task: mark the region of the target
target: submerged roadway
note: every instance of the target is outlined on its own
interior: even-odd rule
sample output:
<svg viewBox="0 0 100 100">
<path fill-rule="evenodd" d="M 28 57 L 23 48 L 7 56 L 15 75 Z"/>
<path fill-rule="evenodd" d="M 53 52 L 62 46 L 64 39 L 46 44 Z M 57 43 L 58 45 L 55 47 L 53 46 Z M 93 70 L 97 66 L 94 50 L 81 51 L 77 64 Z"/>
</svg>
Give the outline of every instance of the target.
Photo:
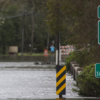
<svg viewBox="0 0 100 100">
<path fill-rule="evenodd" d="M 56 95 L 56 72 L 55 65 L 36 65 L 32 62 L 0 62 L 0 100 L 19 100 L 41 100 L 58 100 L 57 98 L 60 96 Z M 73 84 L 77 83 L 73 80 L 72 75 L 69 74 L 71 73 L 66 73 L 66 95 L 63 95 L 64 100 L 80 100 L 78 99 L 82 100 L 86 99 L 87 100 L 85 97 L 82 97 L 77 94 L 77 92 L 72 91 L 72 88 L 78 88 Z M 89 100 L 94 100 L 98 98 L 92 98 L 88 97 Z M 77 99 L 75 99 L 76 97 Z"/>
</svg>

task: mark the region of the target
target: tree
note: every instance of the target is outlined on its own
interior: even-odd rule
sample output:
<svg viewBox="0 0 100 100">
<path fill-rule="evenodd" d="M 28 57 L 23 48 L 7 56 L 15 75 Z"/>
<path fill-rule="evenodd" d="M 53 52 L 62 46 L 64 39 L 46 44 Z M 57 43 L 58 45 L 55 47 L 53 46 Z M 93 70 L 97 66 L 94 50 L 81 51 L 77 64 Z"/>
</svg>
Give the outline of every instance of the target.
<svg viewBox="0 0 100 100">
<path fill-rule="evenodd" d="M 35 43 L 32 45 L 36 48 L 38 47 L 39 49 L 38 50 L 39 52 L 43 52 L 43 50 L 46 46 L 47 36 L 46 27 L 44 19 L 45 15 L 44 10 L 46 10 L 44 6 L 46 1 L 47 0 L 32 0 L 34 1 L 29 0 L 23 1 L 25 0 L 20 0 L 14 1 L 10 0 L 6 1 L 4 0 L 0 3 L 1 5 L 1 9 L 2 7 L 1 13 L 0 15 L 6 18 L 9 17 L 14 19 L 6 19 L 5 22 L 0 31 L 1 32 L 6 33 L 4 37 L 7 36 L 7 40 L 4 42 L 7 42 L 7 45 L 3 45 L 6 47 L 7 46 L 14 45 L 18 45 L 19 49 L 19 53 L 21 50 L 21 43 L 22 39 L 21 41 L 22 27 L 22 17 L 25 9 L 26 9 L 26 13 L 29 12 L 33 12 L 31 13 L 35 12 L 34 15 L 34 30 L 33 30 L 35 35 L 34 39 L 35 39 L 33 43 Z M 25 30 L 24 37 L 25 35 L 24 41 L 25 45 L 24 47 L 24 51 L 29 52 L 29 44 L 31 44 L 32 28 L 32 15 L 28 15 L 30 16 L 25 16 Z M 42 48 L 38 46 L 41 45 L 42 45 Z M 6 27 L 8 27 L 7 31 L 6 29 L 5 31 Z M 15 18 L 12 17 L 16 16 L 15 17 Z M 13 38 L 10 37 L 12 36 Z M 5 5 L 7 6 L 4 6 Z M 17 16 L 19 17 L 16 17 Z"/>
</svg>

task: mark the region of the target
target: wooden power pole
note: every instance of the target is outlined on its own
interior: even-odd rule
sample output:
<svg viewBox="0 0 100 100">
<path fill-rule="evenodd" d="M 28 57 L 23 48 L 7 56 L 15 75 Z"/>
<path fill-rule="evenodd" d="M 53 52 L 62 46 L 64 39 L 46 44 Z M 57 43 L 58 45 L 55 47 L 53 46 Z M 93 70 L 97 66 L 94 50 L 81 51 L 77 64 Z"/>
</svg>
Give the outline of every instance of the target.
<svg viewBox="0 0 100 100">
<path fill-rule="evenodd" d="M 33 52 L 33 40 L 34 28 L 34 14 L 32 14 L 32 29 L 31 42 L 31 55 Z"/>
</svg>

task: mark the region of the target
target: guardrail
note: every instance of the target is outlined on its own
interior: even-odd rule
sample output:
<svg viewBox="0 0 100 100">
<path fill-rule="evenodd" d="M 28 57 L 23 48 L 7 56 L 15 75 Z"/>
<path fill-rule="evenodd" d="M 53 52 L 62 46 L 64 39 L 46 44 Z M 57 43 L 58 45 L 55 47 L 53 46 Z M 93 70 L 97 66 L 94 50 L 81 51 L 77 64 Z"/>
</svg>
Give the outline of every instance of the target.
<svg viewBox="0 0 100 100">
<path fill-rule="evenodd" d="M 74 62 L 76 61 L 71 61 L 73 62 L 70 62 L 70 70 L 69 70 L 73 76 L 73 78 L 76 82 L 77 81 L 77 77 L 80 73 L 81 72 L 83 71 L 83 68 L 80 68 L 78 63 Z"/>
</svg>

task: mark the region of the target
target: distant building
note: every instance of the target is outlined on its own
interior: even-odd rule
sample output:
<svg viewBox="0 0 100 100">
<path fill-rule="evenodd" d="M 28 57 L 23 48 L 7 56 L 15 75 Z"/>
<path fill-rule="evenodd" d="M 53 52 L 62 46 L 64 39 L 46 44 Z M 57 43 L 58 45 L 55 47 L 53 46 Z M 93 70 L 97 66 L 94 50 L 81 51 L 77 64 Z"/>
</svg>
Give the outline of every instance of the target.
<svg viewBox="0 0 100 100">
<path fill-rule="evenodd" d="M 9 54 L 12 55 L 18 54 L 18 46 L 10 46 L 9 49 Z"/>
</svg>

